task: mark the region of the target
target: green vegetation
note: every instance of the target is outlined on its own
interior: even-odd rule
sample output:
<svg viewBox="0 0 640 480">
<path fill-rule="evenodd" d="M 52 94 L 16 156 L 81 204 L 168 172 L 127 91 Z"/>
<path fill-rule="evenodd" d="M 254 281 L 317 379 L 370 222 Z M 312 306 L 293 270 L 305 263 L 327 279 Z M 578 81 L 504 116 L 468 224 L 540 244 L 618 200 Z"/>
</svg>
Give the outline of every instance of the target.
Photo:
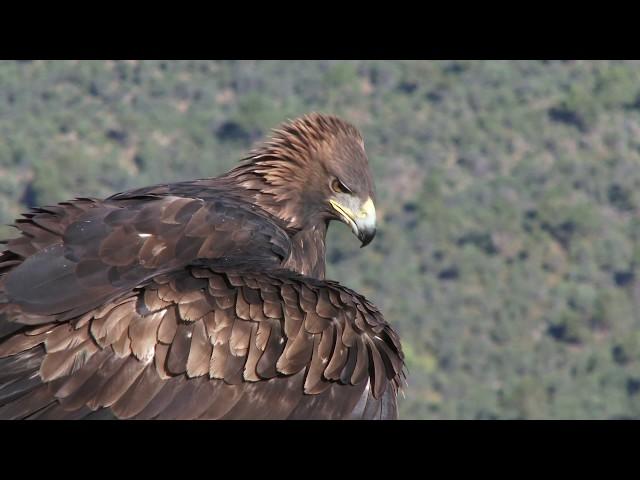
<svg viewBox="0 0 640 480">
<path fill-rule="evenodd" d="M 403 336 L 411 383 L 401 404 L 402 418 L 640 418 L 640 62 L 321 61 L 317 62 L 254 61 L 0 62 L 0 223 L 9 223 L 29 206 L 47 204 L 76 196 L 103 196 L 135 186 L 217 175 L 231 167 L 257 139 L 285 118 L 314 110 L 341 115 L 362 129 L 378 186 L 379 237 L 362 251 L 346 227 L 338 225 L 329 233 L 329 275 L 364 293 L 378 305 Z M 10 227 L 0 227 L 0 238 L 12 235 Z"/>
</svg>

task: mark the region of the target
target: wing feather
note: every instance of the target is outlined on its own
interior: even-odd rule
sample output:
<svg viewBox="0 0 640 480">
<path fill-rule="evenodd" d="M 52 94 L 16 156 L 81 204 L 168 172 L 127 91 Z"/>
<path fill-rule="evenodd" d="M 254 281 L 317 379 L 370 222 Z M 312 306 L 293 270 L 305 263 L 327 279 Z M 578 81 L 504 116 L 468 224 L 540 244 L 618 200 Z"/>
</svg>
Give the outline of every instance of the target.
<svg viewBox="0 0 640 480">
<path fill-rule="evenodd" d="M 127 293 L 68 321 L 34 326 L 16 332 L 0 345 L 0 356 L 20 359 L 21 368 L 6 366 L 4 377 L 0 376 L 0 393 L 4 382 L 11 394 L 0 408 L 0 418 L 80 418 L 113 415 L 118 418 L 160 419 L 313 418 L 393 418 L 397 417 L 396 394 L 401 384 L 404 362 L 399 340 L 374 306 L 354 292 L 335 283 L 310 279 L 282 269 L 263 272 L 215 266 L 200 262 L 194 266 L 166 272 L 152 278 Z M 30 382 L 17 383 L 28 371 L 36 374 Z M 179 210 L 170 217 L 177 221 L 187 214 Z M 25 401 L 25 407 L 18 404 L 20 394 Z"/>
</svg>

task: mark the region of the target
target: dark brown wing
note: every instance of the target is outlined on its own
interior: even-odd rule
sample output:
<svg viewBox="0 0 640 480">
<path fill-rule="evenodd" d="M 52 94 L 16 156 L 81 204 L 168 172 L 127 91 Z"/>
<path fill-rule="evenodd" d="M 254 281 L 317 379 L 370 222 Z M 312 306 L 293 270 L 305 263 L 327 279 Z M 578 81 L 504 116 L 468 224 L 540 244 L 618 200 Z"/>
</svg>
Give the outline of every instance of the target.
<svg viewBox="0 0 640 480">
<path fill-rule="evenodd" d="M 222 190 L 218 195 L 204 199 L 175 196 L 143 196 L 104 201 L 88 199 L 80 199 L 55 206 L 36 209 L 15 224 L 23 235 L 8 242 L 6 251 L 0 253 L 0 303 L 12 303 L 26 313 L 66 319 L 82 314 L 130 290 L 152 276 L 186 265 L 195 259 L 204 257 L 224 261 L 242 258 L 247 262 L 258 262 L 265 267 L 277 267 L 289 253 L 290 242 L 286 233 L 252 206 L 237 199 L 227 198 Z"/>
<path fill-rule="evenodd" d="M 17 319 L 29 323 L 46 322 L 11 335 L 0 348 L 0 418 L 81 418 L 106 408 L 117 418 L 241 419 L 330 418 L 397 418 L 396 396 L 403 377 L 403 356 L 398 337 L 374 306 L 356 293 L 333 282 L 315 280 L 282 270 L 263 273 L 232 271 L 212 267 L 194 266 L 157 276 L 144 285 L 82 316 L 61 323 L 45 317 Z"/>
</svg>

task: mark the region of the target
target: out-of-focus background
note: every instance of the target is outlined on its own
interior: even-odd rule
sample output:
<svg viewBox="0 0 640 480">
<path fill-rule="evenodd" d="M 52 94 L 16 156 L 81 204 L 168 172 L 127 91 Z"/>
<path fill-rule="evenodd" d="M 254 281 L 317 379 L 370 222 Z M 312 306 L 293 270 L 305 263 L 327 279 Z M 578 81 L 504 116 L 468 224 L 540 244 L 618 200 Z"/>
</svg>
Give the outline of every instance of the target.
<svg viewBox="0 0 640 480">
<path fill-rule="evenodd" d="M 77 196 L 106 196 L 135 186 L 219 175 L 234 165 L 255 142 L 284 119 L 314 110 L 341 115 L 362 129 L 378 188 L 379 234 L 373 243 L 363 251 L 345 226 L 335 223 L 328 237 L 328 276 L 362 292 L 378 305 L 403 338 L 409 372 L 409 387 L 401 404 L 401 418 L 640 418 L 640 62 L 584 61 L 4 61 L 0 63 L 0 224 L 9 223 L 30 206 L 55 203 Z M 12 236 L 12 228 L 0 226 L 0 238 Z"/>
</svg>

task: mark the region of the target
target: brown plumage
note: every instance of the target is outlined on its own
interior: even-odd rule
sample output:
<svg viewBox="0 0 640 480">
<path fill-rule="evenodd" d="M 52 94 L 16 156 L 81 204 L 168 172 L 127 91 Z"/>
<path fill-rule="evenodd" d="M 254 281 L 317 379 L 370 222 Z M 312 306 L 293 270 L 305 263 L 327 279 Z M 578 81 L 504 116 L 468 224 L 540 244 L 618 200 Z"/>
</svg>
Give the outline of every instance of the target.
<svg viewBox="0 0 640 480">
<path fill-rule="evenodd" d="M 0 256 L 0 406 L 0 418 L 117 418 L 202 419 L 397 418 L 396 396 L 403 380 L 403 356 L 398 336 L 373 305 L 357 293 L 325 278 L 325 236 L 330 220 L 344 221 L 366 246 L 375 233 L 374 191 L 362 138 L 356 128 L 335 117 L 312 114 L 284 125 L 237 167 L 221 177 L 137 189 L 102 200 L 84 198 L 36 209 L 15 222 L 22 235 L 9 241 Z"/>
</svg>

